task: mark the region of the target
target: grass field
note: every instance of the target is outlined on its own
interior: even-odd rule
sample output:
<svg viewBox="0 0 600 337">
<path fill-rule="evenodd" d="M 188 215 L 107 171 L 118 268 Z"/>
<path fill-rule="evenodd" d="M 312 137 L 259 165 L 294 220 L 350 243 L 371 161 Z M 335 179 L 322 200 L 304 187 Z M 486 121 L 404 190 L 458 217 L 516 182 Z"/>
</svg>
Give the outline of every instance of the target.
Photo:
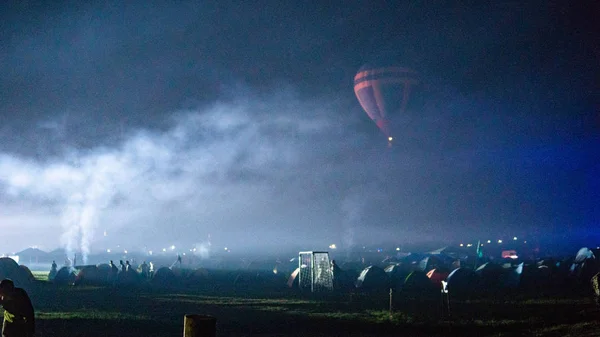
<svg viewBox="0 0 600 337">
<path fill-rule="evenodd" d="M 387 294 L 373 295 L 348 294 L 319 297 L 308 294 L 301 294 L 285 289 L 274 291 L 257 290 L 241 292 L 200 289 L 167 289 L 78 286 L 60 286 L 38 280 L 28 291 L 36 309 L 37 336 L 182 336 L 184 314 L 208 314 L 217 317 L 218 336 L 468 336 L 600 336 L 600 312 L 589 298 L 577 295 L 545 297 L 508 296 L 468 301 L 451 301 L 451 318 L 440 316 L 441 303 L 438 298 L 403 301 L 391 316 L 388 311 L 388 298 Z M 45 274 L 35 273 L 36 278 L 43 279 Z"/>
</svg>

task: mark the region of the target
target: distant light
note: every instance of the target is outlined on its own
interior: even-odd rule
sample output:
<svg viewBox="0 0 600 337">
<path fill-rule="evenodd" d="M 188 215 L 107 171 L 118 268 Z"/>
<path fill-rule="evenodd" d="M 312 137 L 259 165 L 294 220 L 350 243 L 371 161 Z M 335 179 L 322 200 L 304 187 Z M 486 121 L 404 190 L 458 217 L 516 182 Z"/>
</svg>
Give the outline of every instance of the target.
<svg viewBox="0 0 600 337">
<path fill-rule="evenodd" d="M 473 245 L 469 243 L 468 245 L 467 243 L 467 247 L 471 247 Z"/>
<path fill-rule="evenodd" d="M 514 239 L 512 240 L 515 240 L 516 242 L 517 238 L 516 236 L 512 238 Z"/>
<path fill-rule="evenodd" d="M 194 250 L 192 249 L 188 250 L 191 252 Z"/>
<path fill-rule="evenodd" d="M 379 248 L 378 247 L 377 252 L 381 253 L 383 250 L 384 249 Z"/>
<path fill-rule="evenodd" d="M 152 255 L 153 253 L 154 252 L 150 250 L 149 252 L 148 250 L 149 255 Z"/>
<path fill-rule="evenodd" d="M 527 241 L 524 241 L 524 243 L 527 243 Z M 600 250 L 600 247 L 599 248 Z"/>
<path fill-rule="evenodd" d="M 226 247 L 224 247 L 224 250 L 227 251 L 229 249 Z"/>
<path fill-rule="evenodd" d="M 277 274 L 278 272 L 277 268 L 275 268 L 272 270 L 274 274 Z"/>
<path fill-rule="evenodd" d="M 196 248 L 193 248 L 194 253 L 196 250 Z"/>
<path fill-rule="evenodd" d="M 109 249 L 107 249 L 106 252 L 109 253 L 112 251 Z"/>
<path fill-rule="evenodd" d="M 400 251 L 400 248 L 398 247 L 397 246 L 396 251 Z"/>
<path fill-rule="evenodd" d="M 463 247 L 463 243 L 462 244 L 461 242 L 460 247 Z"/>
<path fill-rule="evenodd" d="M 104 231 L 103 235 L 106 237 L 107 235 L 107 231 Z"/>
<path fill-rule="evenodd" d="M 332 249 L 336 249 L 337 248 L 335 244 L 332 244 L 328 246 L 330 247 L 328 248 Z"/>
<path fill-rule="evenodd" d="M 388 141 L 390 142 L 393 141 L 393 137 L 389 136 L 391 137 L 388 137 Z"/>
<path fill-rule="evenodd" d="M 172 250 L 176 249 L 175 248 L 175 246 L 173 245 L 169 248 Z"/>
<path fill-rule="evenodd" d="M 166 248 L 163 248 L 162 251 L 165 252 L 166 252 Z"/>
<path fill-rule="evenodd" d="M 484 246 L 484 244 L 479 245 L 482 246 Z"/>
<path fill-rule="evenodd" d="M 491 240 L 487 240 L 487 243 L 491 243 Z"/>
<path fill-rule="evenodd" d="M 498 243 L 502 243 L 502 240 L 498 240 Z"/>
<path fill-rule="evenodd" d="M 126 250 L 124 250 L 124 254 L 127 254 L 129 252 Z"/>
<path fill-rule="evenodd" d="M 184 256 L 187 254 L 185 253 L 181 254 Z"/>
</svg>

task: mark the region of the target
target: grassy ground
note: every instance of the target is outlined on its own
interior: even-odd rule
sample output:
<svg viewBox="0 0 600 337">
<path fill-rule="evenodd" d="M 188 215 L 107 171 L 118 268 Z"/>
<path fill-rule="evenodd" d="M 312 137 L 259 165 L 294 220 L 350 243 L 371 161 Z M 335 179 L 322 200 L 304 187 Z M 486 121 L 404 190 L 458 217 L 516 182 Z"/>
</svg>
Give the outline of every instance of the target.
<svg viewBox="0 0 600 337">
<path fill-rule="evenodd" d="M 388 311 L 388 298 L 386 294 L 372 295 L 348 294 L 323 297 L 295 293 L 286 289 L 270 292 L 259 289 L 243 292 L 202 289 L 167 289 L 77 286 L 61 286 L 39 281 L 28 289 L 36 310 L 38 336 L 181 336 L 183 327 L 183 315 L 192 313 L 213 315 L 217 318 L 218 336 L 444 336 L 452 335 L 469 336 L 600 336 L 600 313 L 589 298 L 576 295 L 533 298 L 515 295 L 476 300 L 451 302 L 451 317 L 442 317 L 440 298 L 408 299 L 396 303 L 397 311 L 390 315 Z"/>
</svg>

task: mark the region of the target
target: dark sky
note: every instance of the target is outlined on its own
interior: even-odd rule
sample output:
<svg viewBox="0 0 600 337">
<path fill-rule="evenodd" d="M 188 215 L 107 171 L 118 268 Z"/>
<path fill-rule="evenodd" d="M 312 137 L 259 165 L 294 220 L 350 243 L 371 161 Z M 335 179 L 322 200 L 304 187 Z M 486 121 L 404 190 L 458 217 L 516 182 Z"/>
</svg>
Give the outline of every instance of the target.
<svg viewBox="0 0 600 337">
<path fill-rule="evenodd" d="M 7 1 L 0 4 L 0 222 L 7 252 L 35 244 L 48 250 L 61 245 L 73 250 L 104 249 L 120 245 L 133 247 L 190 246 L 205 244 L 209 235 L 215 246 L 270 249 L 296 244 L 318 250 L 334 242 L 342 247 L 386 241 L 470 240 L 490 236 L 539 236 L 547 233 L 574 241 L 598 235 L 599 222 L 600 32 L 596 16 L 600 9 L 596 1 L 465 2 L 461 5 L 427 1 L 380 1 L 330 2 L 324 6 L 295 1 L 201 2 L 61 2 Z M 360 107 L 352 90 L 352 78 L 361 64 L 390 57 L 417 68 L 433 89 L 429 105 L 418 113 L 416 123 L 400 128 L 393 149 L 387 149 L 384 137 Z"/>
</svg>

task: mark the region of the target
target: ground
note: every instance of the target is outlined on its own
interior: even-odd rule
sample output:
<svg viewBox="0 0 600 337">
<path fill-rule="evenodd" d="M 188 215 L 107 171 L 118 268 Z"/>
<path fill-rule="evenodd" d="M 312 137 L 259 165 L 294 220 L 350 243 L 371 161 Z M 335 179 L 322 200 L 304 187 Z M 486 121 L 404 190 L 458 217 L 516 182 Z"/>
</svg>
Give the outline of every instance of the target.
<svg viewBox="0 0 600 337">
<path fill-rule="evenodd" d="M 184 314 L 208 314 L 217 317 L 217 336 L 446 336 L 450 335 L 467 336 L 600 336 L 600 311 L 595 306 L 591 297 L 577 294 L 529 297 L 521 295 L 505 295 L 479 300 L 452 300 L 451 305 L 451 317 L 441 317 L 441 298 L 425 300 L 405 300 L 390 316 L 388 295 L 332 295 L 324 297 L 298 293 L 285 289 L 274 291 L 259 289 L 244 291 L 219 291 L 212 289 L 167 289 L 78 286 L 61 286 L 39 281 L 28 289 L 36 310 L 38 336 L 182 336 Z"/>
</svg>

